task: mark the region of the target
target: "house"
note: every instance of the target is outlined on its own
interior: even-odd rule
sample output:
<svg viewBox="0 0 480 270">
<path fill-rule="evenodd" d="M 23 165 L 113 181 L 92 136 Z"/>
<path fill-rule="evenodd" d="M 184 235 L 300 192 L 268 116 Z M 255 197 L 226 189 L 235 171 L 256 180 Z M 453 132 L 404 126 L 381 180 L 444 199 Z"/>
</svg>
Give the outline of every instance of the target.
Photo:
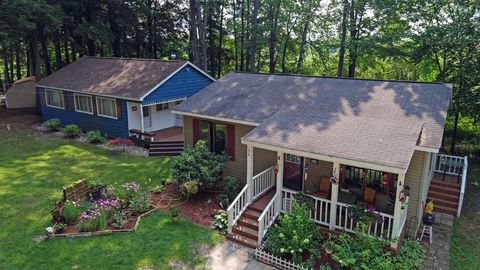
<svg viewBox="0 0 480 270">
<path fill-rule="evenodd" d="M 43 119 L 59 118 L 62 125 L 75 124 L 85 130 L 98 130 L 110 137 L 127 137 L 133 133 L 144 135 L 148 132 L 166 131 L 182 134 L 182 128 L 173 128 L 182 126 L 182 119 L 171 113 L 171 109 L 176 105 L 210 84 L 214 79 L 188 61 L 178 60 L 167 61 L 147 59 L 115 58 L 96 57 L 84 57 L 68 65 L 37 83 L 37 90 L 41 104 Z"/>
<path fill-rule="evenodd" d="M 294 193 L 303 192 L 315 199 L 315 209 L 311 216 L 314 221 L 327 229 L 352 231 L 356 223 L 349 214 L 352 204 L 373 208 L 383 222 L 369 226 L 369 234 L 390 239 L 402 238 L 405 234 L 414 237 L 421 223 L 425 201 L 428 197 L 442 194 L 444 188 L 452 193 L 443 207 L 456 213 L 461 207 L 460 194 L 464 189 L 466 159 L 438 154 L 441 145 L 445 121 L 452 93 L 451 86 L 439 83 L 430 83 L 266 74 L 229 73 L 175 108 L 174 113 L 183 114 L 185 143 L 192 146 L 199 140 L 205 140 L 212 151 L 228 153 L 225 174 L 239 178 L 244 185 L 241 192 L 228 209 L 230 238 L 252 247 L 260 244 L 268 229 L 280 213 L 289 212 Z M 433 183 L 439 183 L 439 187 L 432 188 Z M 435 208 L 441 210 L 440 200 Z M 434 181 L 440 177 L 447 181 Z"/>
<path fill-rule="evenodd" d="M 28 108 L 32 108 L 36 107 L 36 103 L 35 84 L 36 80 L 35 77 L 29 77 L 15 81 L 11 87 L 7 88 L 5 95 L 5 101 L 7 109 Z"/>
</svg>

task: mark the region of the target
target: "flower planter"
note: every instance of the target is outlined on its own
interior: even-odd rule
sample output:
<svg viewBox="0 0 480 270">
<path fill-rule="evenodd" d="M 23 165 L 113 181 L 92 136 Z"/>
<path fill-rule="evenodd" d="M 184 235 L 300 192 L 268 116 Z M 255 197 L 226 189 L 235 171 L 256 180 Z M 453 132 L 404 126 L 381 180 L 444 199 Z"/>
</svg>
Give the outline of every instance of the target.
<svg viewBox="0 0 480 270">
<path fill-rule="evenodd" d="M 426 225 L 433 225 L 435 220 L 434 216 L 430 214 L 428 215 L 424 215 L 422 219 L 423 220 L 423 224 Z"/>
</svg>

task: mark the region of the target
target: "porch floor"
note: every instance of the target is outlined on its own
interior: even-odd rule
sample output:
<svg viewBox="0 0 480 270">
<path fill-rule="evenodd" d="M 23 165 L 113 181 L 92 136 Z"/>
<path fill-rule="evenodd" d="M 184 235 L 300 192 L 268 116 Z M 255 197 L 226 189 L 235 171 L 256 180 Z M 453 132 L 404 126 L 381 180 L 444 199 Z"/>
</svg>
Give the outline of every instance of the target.
<svg viewBox="0 0 480 270">
<path fill-rule="evenodd" d="M 432 177 L 432 181 L 437 182 L 453 185 L 460 187 L 461 175 L 459 179 L 459 177 L 455 175 L 455 176 L 453 175 L 445 174 L 445 179 L 442 177 L 444 177 L 443 173 L 434 172 L 433 176 Z"/>
<path fill-rule="evenodd" d="M 275 187 L 271 189 L 267 192 L 261 196 L 251 204 L 251 207 L 256 209 L 260 209 L 262 212 L 266 207 L 269 202 L 270 202 L 274 195 L 275 195 L 276 191 Z"/>
<path fill-rule="evenodd" d="M 156 142 L 165 142 L 178 141 L 182 141 L 184 140 L 183 133 L 183 128 L 181 127 L 172 127 L 168 128 L 154 131 L 151 133 L 155 133 L 154 140 Z"/>
</svg>

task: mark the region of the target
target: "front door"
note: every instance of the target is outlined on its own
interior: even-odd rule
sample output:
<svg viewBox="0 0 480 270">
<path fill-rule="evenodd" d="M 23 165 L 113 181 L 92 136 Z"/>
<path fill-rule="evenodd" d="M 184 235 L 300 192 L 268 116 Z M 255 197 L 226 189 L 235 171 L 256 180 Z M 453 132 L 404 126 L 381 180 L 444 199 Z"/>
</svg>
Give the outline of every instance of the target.
<svg viewBox="0 0 480 270">
<path fill-rule="evenodd" d="M 285 154 L 284 161 L 285 159 L 284 166 L 284 173 L 283 186 L 290 189 L 298 191 L 302 191 L 303 183 L 303 157 L 289 154 Z"/>
<path fill-rule="evenodd" d="M 143 115 L 144 127 L 145 129 L 150 128 L 151 128 L 151 117 L 150 106 L 146 106 L 144 107 L 143 108 Z"/>
</svg>

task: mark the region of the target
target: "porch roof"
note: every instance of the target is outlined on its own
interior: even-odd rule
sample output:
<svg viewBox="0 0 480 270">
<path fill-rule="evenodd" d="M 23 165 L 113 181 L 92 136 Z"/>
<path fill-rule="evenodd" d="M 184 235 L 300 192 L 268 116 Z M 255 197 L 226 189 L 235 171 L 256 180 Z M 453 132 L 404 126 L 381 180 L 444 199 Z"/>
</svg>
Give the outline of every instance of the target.
<svg viewBox="0 0 480 270">
<path fill-rule="evenodd" d="M 243 137 L 243 141 L 275 146 L 327 156 L 337 157 L 403 169 L 407 168 L 416 145 L 434 149 L 440 148 L 445 121 L 451 96 L 451 87 L 440 83 L 430 83 L 339 78 L 243 73 L 230 73 L 190 98 L 175 109 L 179 112 L 194 113 L 213 117 L 258 123 L 257 127 Z"/>
</svg>

